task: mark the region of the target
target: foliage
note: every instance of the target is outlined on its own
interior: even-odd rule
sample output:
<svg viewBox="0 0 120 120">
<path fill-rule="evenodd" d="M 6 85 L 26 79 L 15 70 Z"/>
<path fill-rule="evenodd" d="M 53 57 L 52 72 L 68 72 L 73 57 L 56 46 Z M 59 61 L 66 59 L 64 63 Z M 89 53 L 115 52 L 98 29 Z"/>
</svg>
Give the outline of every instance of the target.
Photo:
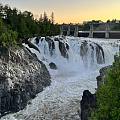
<svg viewBox="0 0 120 120">
<path fill-rule="evenodd" d="M 59 26 L 58 24 L 54 24 L 54 13 L 51 14 L 51 19 L 49 19 L 46 12 L 38 19 L 40 20 L 34 19 L 34 18 L 33 14 L 31 12 L 27 11 L 22 12 L 18 10 L 15 8 L 11 9 L 8 5 L 2 6 L 4 5 L 0 4 L 0 44 L 2 44 L 4 46 L 12 46 L 19 43 L 21 38 L 22 39 L 23 39 L 36 36 L 51 36 L 58 35 L 60 31 Z"/>
<path fill-rule="evenodd" d="M 107 74 L 105 80 L 106 80 L 104 86 L 103 84 L 97 92 L 97 108 L 92 114 L 92 115 L 91 119 L 94 120 L 120 120 L 120 58 L 118 55 L 117 58 L 115 62 L 114 62 L 112 67 Z"/>
<path fill-rule="evenodd" d="M 16 45 L 17 44 L 16 41 L 17 37 L 17 33 L 15 31 L 9 30 L 8 31 L 1 34 L 0 38 L 1 44 L 5 47 L 11 47 Z"/>
<path fill-rule="evenodd" d="M 11 30 L 7 28 L 6 27 L 3 23 L 1 17 L 0 20 L 0 45 L 4 46 L 5 47 L 11 47 L 16 45 L 17 43 L 16 44 L 17 36 L 17 32 Z"/>
</svg>

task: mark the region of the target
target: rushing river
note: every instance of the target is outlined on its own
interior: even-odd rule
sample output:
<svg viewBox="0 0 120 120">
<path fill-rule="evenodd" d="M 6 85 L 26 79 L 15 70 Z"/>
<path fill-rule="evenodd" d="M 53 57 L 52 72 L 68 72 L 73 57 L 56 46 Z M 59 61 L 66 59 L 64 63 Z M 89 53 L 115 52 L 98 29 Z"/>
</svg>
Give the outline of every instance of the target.
<svg viewBox="0 0 120 120">
<path fill-rule="evenodd" d="M 31 52 L 35 53 L 39 59 L 45 63 L 51 75 L 51 78 L 52 82 L 50 86 L 44 89 L 44 91 L 38 94 L 36 98 L 30 101 L 26 108 L 16 113 L 7 115 L 1 118 L 1 120 L 79 120 L 78 111 L 80 111 L 80 100 L 82 96 L 83 91 L 87 89 L 94 93 L 97 86 L 96 77 L 99 73 L 99 69 L 105 66 L 112 64 L 112 63 L 114 59 L 114 55 L 118 52 L 119 52 L 119 40 L 105 39 L 80 38 L 70 37 L 61 38 L 59 37 L 54 37 L 48 39 L 42 38 L 40 39 L 38 44 L 35 43 L 35 39 L 36 38 L 32 39 L 32 43 L 36 45 L 40 51 L 40 53 L 33 49 L 25 45 L 27 47 L 31 50 Z M 49 68 L 49 63 L 52 63 L 51 62 L 55 63 L 57 67 L 57 70 L 53 70 Z"/>
</svg>

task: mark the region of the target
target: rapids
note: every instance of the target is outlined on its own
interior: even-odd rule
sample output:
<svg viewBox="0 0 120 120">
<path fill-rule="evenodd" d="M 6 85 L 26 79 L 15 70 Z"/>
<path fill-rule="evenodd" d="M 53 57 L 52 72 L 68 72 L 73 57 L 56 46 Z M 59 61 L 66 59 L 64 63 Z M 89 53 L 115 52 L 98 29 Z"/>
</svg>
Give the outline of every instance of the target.
<svg viewBox="0 0 120 120">
<path fill-rule="evenodd" d="M 119 46 L 120 42 L 119 40 L 111 39 L 97 39 L 89 38 L 67 37 L 63 37 L 65 38 L 58 36 L 54 37 L 48 38 L 41 37 L 36 43 L 36 38 L 34 38 L 30 41 L 36 46 L 37 46 L 40 52 L 37 51 L 31 48 L 24 44 L 24 46 L 28 47 L 32 52 L 36 54 L 39 60 L 43 61 L 44 63 L 47 67 L 51 75 L 52 82 L 50 86 L 44 89 L 44 91 L 38 94 L 36 98 L 30 101 L 26 108 L 16 113 L 7 115 L 1 118 L 1 120 L 79 120 L 78 111 L 80 111 L 80 100 L 82 96 L 83 91 L 87 89 L 94 93 L 97 86 L 96 76 L 99 74 L 99 69 L 105 66 L 112 64 L 112 63 L 114 59 L 114 55 L 119 52 Z M 57 70 L 50 69 L 49 64 L 49 63 L 54 62 L 57 67 Z"/>
</svg>

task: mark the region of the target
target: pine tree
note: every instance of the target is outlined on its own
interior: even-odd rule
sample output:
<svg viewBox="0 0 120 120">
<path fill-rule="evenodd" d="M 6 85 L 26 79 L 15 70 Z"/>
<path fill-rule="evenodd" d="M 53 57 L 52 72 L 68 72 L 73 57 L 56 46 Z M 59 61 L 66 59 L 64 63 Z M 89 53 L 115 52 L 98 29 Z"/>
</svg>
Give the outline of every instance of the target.
<svg viewBox="0 0 120 120">
<path fill-rule="evenodd" d="M 55 21 L 54 20 L 54 13 L 52 11 L 51 18 L 51 22 L 53 25 Z"/>
<path fill-rule="evenodd" d="M 48 22 L 48 17 L 45 11 L 43 15 L 43 20 L 44 22 Z"/>
<path fill-rule="evenodd" d="M 43 17 L 41 13 L 39 20 L 39 22 L 43 22 Z"/>
</svg>

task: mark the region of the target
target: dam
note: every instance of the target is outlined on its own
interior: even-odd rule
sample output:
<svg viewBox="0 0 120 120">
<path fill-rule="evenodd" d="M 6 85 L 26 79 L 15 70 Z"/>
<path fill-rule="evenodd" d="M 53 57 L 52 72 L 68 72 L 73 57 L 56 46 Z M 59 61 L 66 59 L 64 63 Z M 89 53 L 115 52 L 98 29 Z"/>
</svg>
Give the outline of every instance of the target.
<svg viewBox="0 0 120 120">
<path fill-rule="evenodd" d="M 100 38 L 113 39 L 119 39 L 120 37 L 120 30 L 114 30 L 111 28 L 119 23 L 91 23 L 90 25 L 89 23 L 89 28 L 88 30 L 84 30 L 80 28 L 82 27 L 78 24 L 73 25 L 75 24 L 64 24 L 60 25 L 60 34 L 66 36 L 82 37 L 96 38 Z"/>
</svg>

